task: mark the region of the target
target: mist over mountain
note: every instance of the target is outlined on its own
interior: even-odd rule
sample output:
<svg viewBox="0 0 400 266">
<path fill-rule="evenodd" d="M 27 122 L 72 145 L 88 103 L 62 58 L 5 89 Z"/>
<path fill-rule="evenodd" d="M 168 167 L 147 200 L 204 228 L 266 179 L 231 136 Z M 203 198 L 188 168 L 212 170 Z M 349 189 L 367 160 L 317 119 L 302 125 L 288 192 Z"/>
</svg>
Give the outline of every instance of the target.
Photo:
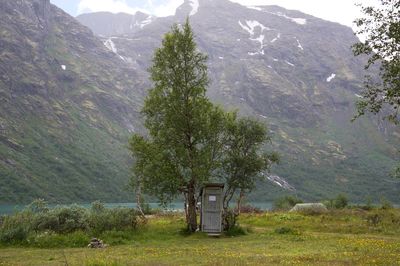
<svg viewBox="0 0 400 266">
<path fill-rule="evenodd" d="M 0 47 L 4 47 L 0 57 L 0 95 L 2 102 L 0 109 L 0 202 L 28 201 L 40 197 L 55 201 L 87 201 L 97 199 L 112 201 L 132 200 L 125 188 L 129 180 L 131 161 L 126 146 L 131 132 L 144 132 L 139 112 L 147 89 L 151 87 L 147 71 L 155 49 L 160 46 L 163 36 L 174 23 L 183 23 L 188 16 L 193 27 L 199 49 L 208 55 L 210 85 L 208 94 L 212 100 L 228 109 L 238 109 L 241 115 L 252 116 L 266 123 L 273 136 L 272 147 L 281 154 L 281 164 L 273 168 L 273 173 L 283 178 L 296 188 L 297 195 L 311 200 L 324 199 L 344 192 L 354 201 L 364 200 L 368 196 L 377 201 L 382 195 L 396 201 L 399 185 L 391 182 L 389 175 L 396 162 L 400 133 L 398 129 L 376 117 L 362 117 L 353 122 L 354 106 L 362 87 L 365 60 L 353 56 L 350 46 L 358 41 L 350 28 L 296 11 L 274 6 L 245 7 L 227 0 L 187 0 L 177 10 L 174 16 L 158 18 L 141 13 L 129 14 L 94 13 L 81 15 L 74 19 L 45 0 L 0 2 Z M 276 184 L 264 181 L 249 198 L 260 201 L 272 199 L 286 192 Z"/>
</svg>

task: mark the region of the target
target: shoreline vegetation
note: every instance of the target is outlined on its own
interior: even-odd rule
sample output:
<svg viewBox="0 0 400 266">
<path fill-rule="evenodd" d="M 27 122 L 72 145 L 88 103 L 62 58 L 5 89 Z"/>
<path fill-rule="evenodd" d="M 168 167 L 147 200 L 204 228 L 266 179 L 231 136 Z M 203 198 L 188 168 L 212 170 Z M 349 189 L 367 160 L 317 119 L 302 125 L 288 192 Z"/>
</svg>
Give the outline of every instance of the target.
<svg viewBox="0 0 400 266">
<path fill-rule="evenodd" d="M 185 229 L 185 216 L 181 213 L 150 210 L 146 221 L 141 220 L 131 208 L 106 209 L 100 202 L 95 202 L 89 210 L 75 205 L 47 210 L 43 201 L 36 201 L 23 211 L 7 216 L 2 216 L 0 224 L 0 265 L 184 265 L 261 265 L 270 264 L 293 265 L 341 265 L 345 264 L 394 265 L 400 261 L 400 210 L 385 202 L 378 206 L 368 204 L 362 205 L 339 206 L 334 204 L 328 207 L 328 212 L 321 214 L 308 212 L 300 213 L 288 212 L 288 205 L 283 204 L 285 209 L 278 209 L 277 204 L 294 201 L 292 198 L 275 202 L 275 210 L 264 211 L 248 205 L 243 208 L 239 217 L 239 226 L 217 238 L 212 238 L 201 232 L 189 234 Z M 91 249 L 86 247 L 93 237 L 102 239 L 108 247 L 103 249 Z M 338 195 L 337 199 L 344 200 Z"/>
</svg>

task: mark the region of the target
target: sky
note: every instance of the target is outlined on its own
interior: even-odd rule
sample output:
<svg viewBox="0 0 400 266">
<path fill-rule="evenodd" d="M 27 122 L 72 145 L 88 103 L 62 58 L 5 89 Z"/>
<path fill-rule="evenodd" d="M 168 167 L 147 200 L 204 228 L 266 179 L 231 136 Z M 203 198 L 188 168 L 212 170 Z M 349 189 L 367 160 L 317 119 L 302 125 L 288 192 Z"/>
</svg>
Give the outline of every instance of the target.
<svg viewBox="0 0 400 266">
<path fill-rule="evenodd" d="M 361 2 L 364 5 L 372 5 L 376 4 L 377 0 L 230 0 L 244 5 L 278 5 L 287 9 L 291 9 L 298 10 L 311 15 L 327 20 L 340 23 L 344 25 L 352 27 L 354 20 L 362 15 L 359 7 L 354 5 Z M 63 9 L 70 14 L 74 16 L 84 13 L 103 11 L 108 11 L 114 13 L 122 12 L 134 14 L 137 10 L 160 17 L 174 14 L 177 7 L 182 4 L 185 0 L 51 0 L 52 3 Z"/>
</svg>

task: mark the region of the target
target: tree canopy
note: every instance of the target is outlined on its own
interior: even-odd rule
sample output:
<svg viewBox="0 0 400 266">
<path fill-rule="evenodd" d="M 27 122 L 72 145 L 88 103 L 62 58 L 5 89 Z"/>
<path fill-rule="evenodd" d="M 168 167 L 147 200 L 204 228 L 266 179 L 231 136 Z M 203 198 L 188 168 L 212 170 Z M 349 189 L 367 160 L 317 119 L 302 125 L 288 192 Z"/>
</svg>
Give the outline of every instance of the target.
<svg viewBox="0 0 400 266">
<path fill-rule="evenodd" d="M 364 54 L 370 56 L 365 67 L 366 69 L 370 68 L 373 64 L 379 64 L 379 79 L 370 76 L 366 76 L 365 85 L 365 89 L 362 94 L 363 98 L 357 102 L 358 116 L 363 115 L 367 111 L 374 113 L 380 112 L 385 106 L 389 112 L 385 113 L 385 117 L 396 124 L 400 121 L 398 115 L 400 104 L 400 2 L 397 0 L 380 0 L 380 7 L 369 7 L 362 6 L 362 10 L 364 17 L 356 20 L 355 22 L 359 29 L 356 33 L 366 37 L 365 41 L 362 41 L 353 45 L 353 51 L 356 56 Z"/>
<path fill-rule="evenodd" d="M 169 33 L 165 35 L 161 47 L 155 51 L 152 65 L 149 70 L 153 84 L 145 101 L 142 112 L 145 118 L 145 126 L 148 130 L 148 138 L 135 133 L 130 140 L 130 146 L 135 162 L 133 169 L 133 184 L 143 187 L 144 192 L 155 196 L 164 204 L 170 202 L 180 194 L 184 195 L 188 230 L 194 232 L 197 228 L 197 220 L 196 207 L 202 185 L 210 181 L 222 181 L 231 182 L 231 186 L 235 192 L 237 188 L 250 190 L 254 183 L 253 178 L 270 165 L 265 156 L 259 151 L 263 142 L 269 139 L 266 129 L 263 125 L 250 119 L 238 119 L 236 113 L 225 112 L 219 107 L 211 103 L 206 94 L 206 89 L 209 83 L 206 64 L 207 56 L 201 53 L 196 47 L 192 30 L 188 21 L 182 26 L 174 25 Z"/>
</svg>

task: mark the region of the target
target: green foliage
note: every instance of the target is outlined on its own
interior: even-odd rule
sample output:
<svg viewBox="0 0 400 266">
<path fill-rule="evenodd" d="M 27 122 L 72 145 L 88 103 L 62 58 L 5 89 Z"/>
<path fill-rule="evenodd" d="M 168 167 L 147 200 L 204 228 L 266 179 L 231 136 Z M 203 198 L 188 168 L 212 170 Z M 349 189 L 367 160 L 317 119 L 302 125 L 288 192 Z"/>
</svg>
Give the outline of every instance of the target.
<svg viewBox="0 0 400 266">
<path fill-rule="evenodd" d="M 195 265 L 236 265 L 240 264 L 263 265 L 288 264 L 313 265 L 361 264 L 366 265 L 391 265 L 400 259 L 400 209 L 365 211 L 350 209 L 342 209 L 329 212 L 321 216 L 305 216 L 293 213 L 267 212 L 261 214 L 241 215 L 239 221 L 247 235 L 234 237 L 225 234 L 217 238 L 211 238 L 205 234 L 197 233 L 183 236 L 179 231 L 185 224 L 183 214 L 153 216 L 145 227 L 133 232 L 106 231 L 99 237 L 110 246 L 105 250 L 94 250 L 85 248 L 90 238 L 79 248 L 63 248 L 74 245 L 67 240 L 69 236 L 78 244 L 81 232 L 64 235 L 53 235 L 56 245 L 41 249 L 14 247 L 0 248 L 0 259 L 4 265 L 22 265 L 65 264 L 65 260 L 70 265 L 110 265 L 114 264 L 119 265 Z M 381 220 L 375 227 L 367 222 L 367 215 L 379 214 Z M 254 228 L 253 233 L 247 228 Z M 66 260 L 63 259 L 64 252 Z"/>
<path fill-rule="evenodd" d="M 225 209 L 223 213 L 223 226 L 224 231 L 228 231 L 238 226 L 237 221 L 238 217 L 238 213 L 234 211 L 236 210 L 230 209 Z"/>
<path fill-rule="evenodd" d="M 300 199 L 296 197 L 288 195 L 277 199 L 274 201 L 273 208 L 276 210 L 289 210 L 293 207 L 298 203 L 302 203 L 304 202 Z"/>
<path fill-rule="evenodd" d="M 246 205 L 241 205 L 240 208 L 240 213 L 261 213 L 264 211 L 258 207 L 253 206 L 249 204 L 244 204 Z"/>
<path fill-rule="evenodd" d="M 199 191 L 200 185 L 208 180 L 215 167 L 215 156 L 219 148 L 218 141 L 223 123 L 221 123 L 224 115 L 221 109 L 213 105 L 206 96 L 206 89 L 208 82 L 206 61 L 207 57 L 197 50 L 192 31 L 188 21 L 181 28 L 177 25 L 173 26 L 170 32 L 165 35 L 161 47 L 155 51 L 153 62 L 150 72 L 153 85 L 145 102 L 142 112 L 145 116 L 145 126 L 149 132 L 150 138 L 146 139 L 139 135 L 133 135 L 130 141 L 130 148 L 136 162 L 133 170 L 135 179 L 132 184 L 143 184 L 144 192 L 154 195 L 164 204 L 170 202 L 182 192 L 188 200 L 192 231 L 196 230 L 195 204 L 196 198 L 195 193 Z"/>
<path fill-rule="evenodd" d="M 220 175 L 225 184 L 225 192 L 223 205 L 226 210 L 231 199 L 237 190 L 240 190 L 242 195 L 251 191 L 255 188 L 256 182 L 264 179 L 264 173 L 270 169 L 272 164 L 279 160 L 277 153 L 267 153 L 262 151 L 266 143 L 272 141 L 264 124 L 251 118 L 238 118 L 236 113 L 229 113 L 225 120 L 225 138 L 222 142 L 223 146 Z"/>
<path fill-rule="evenodd" d="M 142 112 L 145 117 L 145 126 L 149 132 L 149 139 L 135 133 L 130 140 L 130 149 L 135 160 L 131 185 L 136 186 L 143 186 L 144 192 L 156 196 L 163 205 L 170 202 L 182 193 L 188 205 L 188 225 L 191 232 L 197 229 L 196 201 L 202 185 L 211 179 L 218 180 L 224 180 L 227 186 L 224 201 L 224 209 L 228 207 L 229 202 L 236 190 L 240 189 L 244 192 L 250 191 L 254 188 L 256 180 L 262 177 L 261 172 L 269 169 L 271 164 L 277 160 L 276 154 L 260 153 L 263 144 L 270 139 L 266 129 L 261 123 L 249 118 L 238 119 L 236 113 L 226 113 L 210 102 L 206 95 L 206 89 L 208 82 L 206 61 L 207 57 L 197 50 L 191 28 L 188 21 L 181 27 L 174 25 L 169 33 L 164 36 L 162 47 L 156 50 L 150 72 L 153 85 L 145 102 Z"/>
<path fill-rule="evenodd" d="M 323 202 L 326 207 L 329 208 L 342 209 L 347 207 L 348 205 L 348 199 L 346 195 L 342 194 L 338 194 L 336 198 L 330 199 Z"/>
<path fill-rule="evenodd" d="M 369 60 L 365 68 L 367 69 L 375 63 L 380 63 L 380 69 L 379 75 L 381 80 L 377 81 L 370 77 L 366 77 L 365 88 L 363 95 L 364 98 L 357 103 L 358 116 L 363 115 L 367 110 L 377 114 L 385 105 L 391 107 L 391 113 L 385 116 L 394 123 L 398 123 L 398 109 L 400 106 L 400 9 L 400 2 L 396 0 L 381 0 L 381 5 L 378 7 L 362 7 L 362 11 L 365 16 L 355 21 L 359 29 L 358 34 L 366 35 L 366 40 L 353 45 L 353 51 L 355 56 L 364 54 L 369 56 Z"/>
<path fill-rule="evenodd" d="M 135 230 L 137 227 L 137 218 L 136 213 L 133 209 L 125 208 L 106 209 L 100 202 L 93 202 L 91 209 L 87 209 L 74 205 L 66 207 L 57 207 L 53 209 L 48 209 L 47 204 L 43 201 L 35 201 L 24 210 L 11 215 L 5 216 L 4 220 L 0 225 L 0 242 L 5 244 L 22 243 L 40 247 L 48 247 L 52 245 L 59 246 L 64 241 L 70 246 L 82 246 L 81 243 L 87 243 L 89 237 L 88 234 L 100 234 L 112 230 L 117 231 L 124 231 Z M 41 206 L 41 208 L 36 207 Z"/>
<path fill-rule="evenodd" d="M 29 232 L 31 228 L 30 224 L 33 213 L 28 210 L 23 211 L 11 216 L 5 216 L 0 226 L 0 242 L 13 244 L 13 243 L 25 240 L 28 236 Z"/>
<path fill-rule="evenodd" d="M 248 228 L 245 228 L 237 224 L 232 227 L 230 227 L 227 231 L 226 229 L 225 235 L 228 236 L 236 236 L 247 235 L 249 233 Z"/>
<path fill-rule="evenodd" d="M 380 201 L 381 205 L 381 209 L 386 210 L 393 209 L 393 205 L 390 201 L 383 197 L 382 197 Z"/>
<path fill-rule="evenodd" d="M 339 194 L 334 200 L 334 207 L 337 209 L 342 209 L 346 207 L 347 207 L 348 203 L 348 199 L 346 195 L 342 194 Z"/>
</svg>

